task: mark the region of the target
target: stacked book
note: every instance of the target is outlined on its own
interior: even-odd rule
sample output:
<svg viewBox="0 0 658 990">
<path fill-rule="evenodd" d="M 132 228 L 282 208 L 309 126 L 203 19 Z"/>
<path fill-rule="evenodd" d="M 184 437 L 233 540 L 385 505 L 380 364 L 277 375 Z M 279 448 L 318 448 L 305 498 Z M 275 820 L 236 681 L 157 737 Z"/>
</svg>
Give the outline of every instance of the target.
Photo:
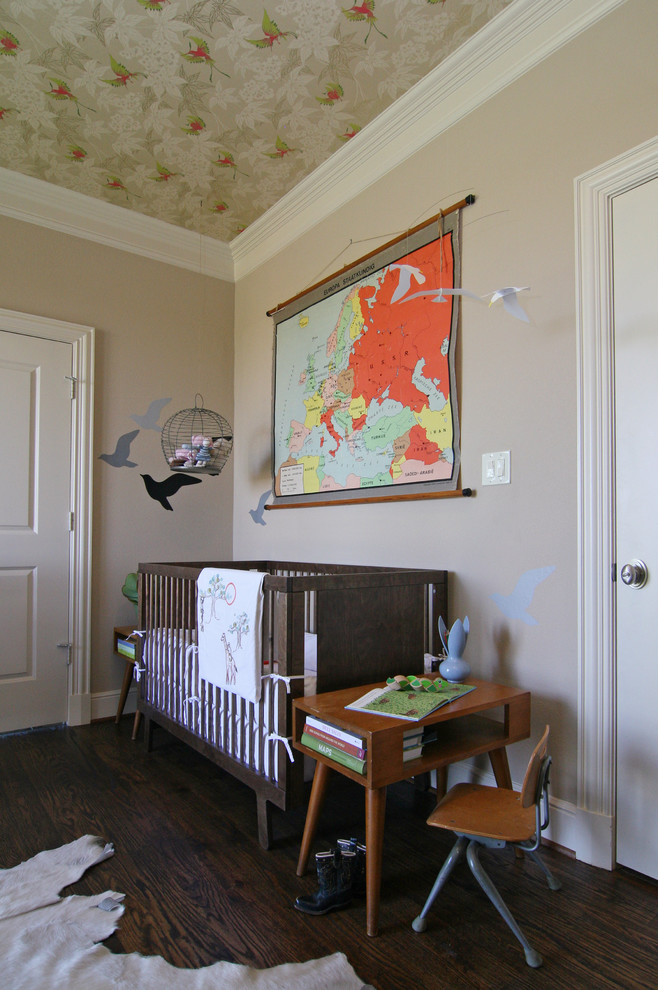
<svg viewBox="0 0 658 990">
<path fill-rule="evenodd" d="M 118 636 L 116 644 L 116 652 L 130 659 L 135 660 L 136 654 L 136 646 L 135 642 Z"/>
<path fill-rule="evenodd" d="M 366 752 L 364 739 L 347 731 L 339 729 L 327 722 L 307 715 L 301 739 L 303 745 L 360 774 L 366 774 Z"/>
<path fill-rule="evenodd" d="M 403 733 L 403 762 L 415 759 L 421 756 L 424 743 L 424 729 L 417 726 Z"/>
</svg>

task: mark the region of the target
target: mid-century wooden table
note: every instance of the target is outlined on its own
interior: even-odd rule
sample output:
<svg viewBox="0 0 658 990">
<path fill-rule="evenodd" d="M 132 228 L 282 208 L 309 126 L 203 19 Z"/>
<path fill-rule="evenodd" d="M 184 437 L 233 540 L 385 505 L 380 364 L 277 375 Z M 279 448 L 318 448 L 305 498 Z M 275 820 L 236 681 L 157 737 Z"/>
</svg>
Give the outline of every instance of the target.
<svg viewBox="0 0 658 990">
<path fill-rule="evenodd" d="M 444 785 L 447 765 L 484 753 L 488 754 L 498 787 L 512 788 L 506 745 L 528 738 L 530 734 L 530 692 L 470 678 L 467 683 L 475 685 L 475 690 L 441 708 L 417 722 L 345 709 L 346 705 L 356 700 L 372 688 L 385 686 L 381 683 L 294 699 L 293 705 L 293 741 L 295 748 L 316 760 L 316 764 L 297 868 L 298 877 L 306 871 L 324 799 L 332 772 L 341 773 L 365 787 L 366 857 L 366 897 L 367 935 L 376 936 L 378 930 L 384 824 L 387 785 L 434 770 L 438 770 L 439 792 Z M 366 751 L 366 773 L 361 775 L 304 746 L 300 741 L 307 714 L 364 738 Z M 403 762 L 403 733 L 416 725 L 437 727 L 438 739 L 425 747 L 420 758 Z"/>
</svg>

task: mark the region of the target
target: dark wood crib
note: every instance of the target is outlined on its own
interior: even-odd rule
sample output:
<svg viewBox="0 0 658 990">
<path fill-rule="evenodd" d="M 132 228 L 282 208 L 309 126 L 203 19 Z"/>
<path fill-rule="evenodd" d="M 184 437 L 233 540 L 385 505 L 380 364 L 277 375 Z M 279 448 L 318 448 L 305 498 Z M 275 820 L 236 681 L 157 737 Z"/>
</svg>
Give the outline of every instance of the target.
<svg viewBox="0 0 658 990">
<path fill-rule="evenodd" d="M 398 673 L 422 673 L 425 653 L 436 653 L 438 616 L 447 620 L 447 571 L 438 570 L 252 560 L 181 563 L 143 563 L 139 565 L 139 624 L 142 640 L 138 709 L 144 717 L 146 745 L 151 749 L 153 724 L 160 725 L 254 789 L 257 798 L 258 838 L 264 849 L 271 845 L 271 807 L 287 810 L 302 804 L 304 793 L 303 757 L 291 749 L 293 697 L 379 681 Z M 254 704 L 199 678 L 196 654 L 197 578 L 204 567 L 257 570 L 264 573 L 263 650 L 262 662 L 264 678 L 261 702 Z"/>
</svg>

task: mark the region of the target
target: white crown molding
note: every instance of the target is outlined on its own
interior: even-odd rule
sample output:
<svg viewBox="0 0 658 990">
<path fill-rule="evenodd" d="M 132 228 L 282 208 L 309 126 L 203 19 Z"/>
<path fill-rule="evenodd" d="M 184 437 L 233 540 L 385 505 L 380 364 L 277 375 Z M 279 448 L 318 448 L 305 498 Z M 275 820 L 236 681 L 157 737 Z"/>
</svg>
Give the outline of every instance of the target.
<svg viewBox="0 0 658 990">
<path fill-rule="evenodd" d="M 506 8 L 360 132 L 231 242 L 236 281 L 248 274 L 356 196 L 504 88 L 627 0 L 518 0 Z"/>
<path fill-rule="evenodd" d="M 7 216 L 159 261 L 232 282 L 235 278 L 231 248 L 225 243 L 74 191 L 0 167 L 0 213 Z"/>
</svg>

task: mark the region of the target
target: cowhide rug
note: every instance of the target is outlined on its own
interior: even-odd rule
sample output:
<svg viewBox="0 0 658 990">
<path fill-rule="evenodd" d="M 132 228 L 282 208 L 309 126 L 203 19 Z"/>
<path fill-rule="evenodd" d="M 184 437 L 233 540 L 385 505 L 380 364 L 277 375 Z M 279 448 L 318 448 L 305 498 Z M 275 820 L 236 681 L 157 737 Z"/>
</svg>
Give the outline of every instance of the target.
<svg viewBox="0 0 658 990">
<path fill-rule="evenodd" d="M 122 894 L 109 891 L 96 895 L 59 897 L 59 891 L 80 878 L 87 869 L 113 855 L 113 846 L 96 837 L 85 836 L 57 849 L 45 851 L 13 868 L 0 870 L 0 985 L 11 990 L 181 990 L 364 990 L 364 985 L 341 952 L 304 963 L 292 963 L 261 970 L 222 961 L 200 969 L 178 969 L 157 956 L 145 957 L 138 953 L 115 954 L 99 944 L 113 933 L 124 910 Z"/>
</svg>

